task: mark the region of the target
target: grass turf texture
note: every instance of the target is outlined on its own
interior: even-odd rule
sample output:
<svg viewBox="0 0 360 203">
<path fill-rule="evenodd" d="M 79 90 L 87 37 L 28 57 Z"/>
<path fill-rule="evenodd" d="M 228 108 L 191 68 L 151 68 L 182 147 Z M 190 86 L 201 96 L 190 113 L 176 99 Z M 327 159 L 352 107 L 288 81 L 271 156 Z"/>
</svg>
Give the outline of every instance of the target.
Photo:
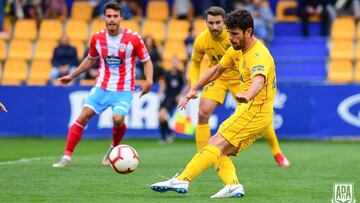
<svg viewBox="0 0 360 203">
<path fill-rule="evenodd" d="M 161 176 L 171 177 L 177 172 L 181 171 L 194 154 L 195 148 L 193 141 L 187 140 L 178 140 L 172 145 L 160 145 L 156 140 L 125 140 L 124 143 L 132 145 L 140 155 L 140 163 L 138 169 L 130 175 L 123 175 L 115 173 L 110 167 L 101 166 L 101 160 L 109 145 L 110 140 L 82 140 L 78 146 L 74 155 L 71 167 L 60 169 L 51 168 L 51 164 L 59 160 L 64 148 L 64 140 L 42 139 L 0 139 L 0 202 L 209 202 L 284 202 L 329 202 L 333 195 L 333 183 L 344 182 L 354 183 L 355 197 L 360 201 L 360 142 L 335 142 L 285 141 L 281 142 L 281 146 L 292 163 L 292 168 L 279 168 L 273 160 L 266 142 L 259 141 L 234 159 L 240 181 L 244 185 L 246 196 L 242 199 L 226 199 L 212 200 L 208 198 L 223 187 L 213 168 L 207 170 L 191 183 L 189 193 L 185 195 L 181 195 L 171 192 L 160 194 L 150 190 L 148 185 L 165 179 Z M 15 160 L 45 156 L 44 160 L 35 160 L 28 162 L 8 162 Z"/>
</svg>

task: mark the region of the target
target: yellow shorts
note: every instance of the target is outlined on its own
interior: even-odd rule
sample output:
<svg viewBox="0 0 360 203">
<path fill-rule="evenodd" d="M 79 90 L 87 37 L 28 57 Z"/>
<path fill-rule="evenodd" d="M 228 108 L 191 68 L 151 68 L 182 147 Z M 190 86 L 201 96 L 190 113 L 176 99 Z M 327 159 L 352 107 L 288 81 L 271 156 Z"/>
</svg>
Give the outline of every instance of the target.
<svg viewBox="0 0 360 203">
<path fill-rule="evenodd" d="M 233 145 L 239 149 L 238 153 L 243 150 L 249 146 L 257 139 L 263 136 L 265 130 L 271 125 L 272 121 L 273 113 L 271 112 L 264 112 L 248 111 L 249 104 L 240 104 L 232 115 L 219 126 L 218 133 L 221 135 Z"/>
<path fill-rule="evenodd" d="M 204 87 L 202 92 L 201 94 L 201 98 L 205 98 L 210 99 L 219 103 L 219 104 L 223 104 L 227 91 L 230 91 L 234 98 L 237 93 L 240 93 L 241 88 L 240 83 L 240 78 L 236 77 L 231 79 L 225 78 L 227 79 L 222 78 L 218 78 L 218 79 L 210 83 Z"/>
</svg>

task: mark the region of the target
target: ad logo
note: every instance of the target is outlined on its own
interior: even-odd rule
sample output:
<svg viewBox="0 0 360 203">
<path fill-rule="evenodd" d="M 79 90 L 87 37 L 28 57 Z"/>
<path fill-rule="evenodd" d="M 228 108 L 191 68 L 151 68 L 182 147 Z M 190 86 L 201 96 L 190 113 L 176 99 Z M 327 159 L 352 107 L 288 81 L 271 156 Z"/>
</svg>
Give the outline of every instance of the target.
<svg viewBox="0 0 360 203">
<path fill-rule="evenodd" d="M 360 105 L 360 94 L 357 94 L 347 98 L 340 103 L 337 109 L 337 111 L 339 115 L 342 119 L 350 124 L 360 128 L 360 109 L 357 113 L 357 115 L 354 115 L 350 110 L 352 107 L 358 104 Z"/>
<path fill-rule="evenodd" d="M 352 183 L 334 183 L 333 190 L 333 197 L 331 201 L 333 203 L 355 203 L 356 201 L 354 197 L 354 188 Z"/>
</svg>

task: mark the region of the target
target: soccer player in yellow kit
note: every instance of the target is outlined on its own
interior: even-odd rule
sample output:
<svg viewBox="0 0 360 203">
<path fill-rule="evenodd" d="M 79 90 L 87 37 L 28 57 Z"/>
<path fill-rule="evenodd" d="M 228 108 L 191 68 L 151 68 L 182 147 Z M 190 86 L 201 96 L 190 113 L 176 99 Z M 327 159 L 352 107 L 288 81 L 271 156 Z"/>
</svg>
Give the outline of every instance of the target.
<svg viewBox="0 0 360 203">
<path fill-rule="evenodd" d="M 239 103 L 233 115 L 223 122 L 215 135 L 211 137 L 206 147 L 196 154 L 180 175 L 169 180 L 153 184 L 149 187 L 155 191 L 159 192 L 174 191 L 178 193 L 185 193 L 188 191 L 189 183 L 193 179 L 207 168 L 211 166 L 215 167 L 219 176 L 226 186 L 210 198 L 240 197 L 244 196 L 244 188 L 239 182 L 236 173 L 235 167 L 229 156 L 237 154 L 249 146 L 258 138 L 262 136 L 272 127 L 273 111 L 273 104 L 276 91 L 276 77 L 274 61 L 267 48 L 258 40 L 253 35 L 254 28 L 253 19 L 248 11 L 244 10 L 235 10 L 228 15 L 225 22 L 232 46 L 226 52 L 224 56 L 218 64 L 210 68 L 189 91 L 186 96 L 179 104 L 179 108 L 184 109 L 189 100 L 196 97 L 198 89 L 215 80 L 228 69 L 235 66 L 239 72 L 239 78 L 241 82 L 241 89 L 236 93 L 236 98 Z"/>
<path fill-rule="evenodd" d="M 225 10 L 220 7 L 212 6 L 206 12 L 206 21 L 208 29 L 200 33 L 197 37 L 194 43 L 194 49 L 191 60 L 190 73 L 190 77 L 191 85 L 193 85 L 198 81 L 200 73 L 200 65 L 202 60 L 205 55 L 209 58 L 210 63 L 210 67 L 214 66 L 219 63 L 225 52 L 231 45 L 228 35 L 224 27 Z M 240 83 L 237 67 L 229 67 L 214 81 L 205 86 L 201 95 L 198 116 L 198 122 L 196 127 L 195 136 L 197 151 L 199 151 L 206 146 L 211 134 L 210 126 L 208 122 L 210 117 L 218 105 L 222 105 L 227 92 L 228 90 L 235 98 L 235 94 L 241 90 Z M 276 161 L 280 167 L 287 167 L 291 164 L 281 150 L 273 127 L 271 125 L 264 134 L 268 144 Z"/>
</svg>

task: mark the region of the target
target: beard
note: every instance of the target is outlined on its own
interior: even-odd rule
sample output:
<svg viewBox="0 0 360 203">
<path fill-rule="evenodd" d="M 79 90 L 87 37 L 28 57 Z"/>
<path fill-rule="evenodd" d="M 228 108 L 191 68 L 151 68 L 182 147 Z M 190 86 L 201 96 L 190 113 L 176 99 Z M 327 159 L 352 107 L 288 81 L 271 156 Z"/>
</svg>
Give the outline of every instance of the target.
<svg viewBox="0 0 360 203">
<path fill-rule="evenodd" d="M 243 48 L 245 43 L 245 38 L 242 42 L 241 40 L 238 44 L 232 44 L 232 45 L 234 49 L 235 50 L 239 50 Z"/>
<path fill-rule="evenodd" d="M 222 31 L 216 30 L 210 30 L 211 34 L 215 37 L 217 37 L 221 32 Z"/>
<path fill-rule="evenodd" d="M 106 26 L 108 30 L 113 31 L 114 31 L 116 30 L 120 27 L 114 23 L 110 23 L 112 24 L 108 23 Z"/>
</svg>

